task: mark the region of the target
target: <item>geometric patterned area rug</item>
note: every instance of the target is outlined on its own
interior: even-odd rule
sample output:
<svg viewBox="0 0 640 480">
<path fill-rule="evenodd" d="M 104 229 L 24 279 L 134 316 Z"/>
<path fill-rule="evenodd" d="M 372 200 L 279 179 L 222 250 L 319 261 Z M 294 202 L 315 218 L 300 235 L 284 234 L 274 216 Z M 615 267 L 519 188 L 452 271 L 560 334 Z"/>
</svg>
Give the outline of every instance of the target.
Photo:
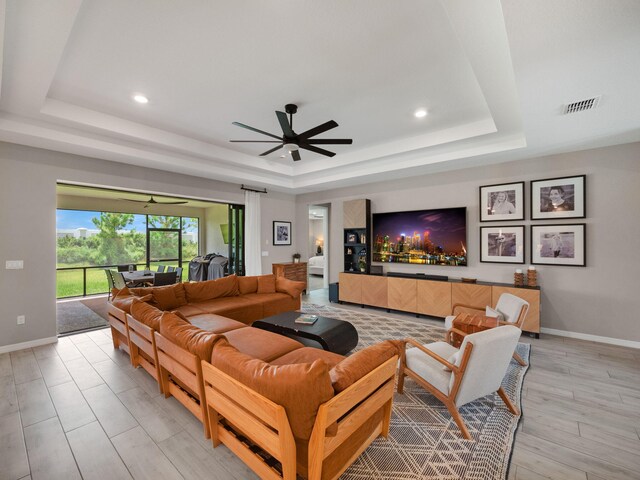
<svg viewBox="0 0 640 480">
<path fill-rule="evenodd" d="M 460 411 L 473 440 L 463 440 L 460 431 L 444 405 L 406 376 L 404 394 L 395 393 L 389 438 L 377 438 L 340 478 L 350 480 L 465 479 L 484 480 L 503 479 L 507 477 L 515 433 L 520 417 L 511 414 L 497 394 L 487 396 L 461 407 Z M 360 342 L 354 351 L 387 339 L 400 339 L 411 337 L 422 343 L 443 340 L 445 329 L 415 320 L 389 318 L 365 310 L 359 311 L 303 303 L 302 311 L 347 321 L 353 324 L 358 332 Z M 512 359 L 502 384 L 506 393 L 521 411 L 521 396 L 523 380 L 529 363 L 530 345 L 519 343 L 516 350 L 528 365 L 524 368 Z"/>
</svg>

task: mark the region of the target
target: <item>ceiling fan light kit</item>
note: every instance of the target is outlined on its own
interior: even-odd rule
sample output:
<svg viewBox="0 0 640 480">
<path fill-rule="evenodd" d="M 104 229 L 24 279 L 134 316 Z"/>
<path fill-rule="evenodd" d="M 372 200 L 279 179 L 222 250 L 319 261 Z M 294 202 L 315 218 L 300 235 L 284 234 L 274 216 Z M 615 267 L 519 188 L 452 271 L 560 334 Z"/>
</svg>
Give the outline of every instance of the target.
<svg viewBox="0 0 640 480">
<path fill-rule="evenodd" d="M 300 134 L 296 134 L 293 129 L 293 116 L 297 111 L 297 105 L 288 103 L 285 107 L 285 112 L 277 111 L 275 113 L 282 130 L 282 137 L 260 130 L 238 122 L 232 124 L 279 140 L 279 142 L 271 140 L 231 140 L 231 142 L 237 143 L 281 143 L 259 155 L 266 156 L 284 147 L 285 150 L 290 154 L 294 161 L 302 160 L 298 149 L 304 149 L 316 153 L 330 157 L 335 156 L 335 153 L 318 147 L 312 146 L 321 144 L 325 145 L 346 144 L 352 144 L 352 139 L 313 139 L 313 137 L 334 128 L 338 126 L 337 122 L 331 120 L 315 127 Z"/>
</svg>

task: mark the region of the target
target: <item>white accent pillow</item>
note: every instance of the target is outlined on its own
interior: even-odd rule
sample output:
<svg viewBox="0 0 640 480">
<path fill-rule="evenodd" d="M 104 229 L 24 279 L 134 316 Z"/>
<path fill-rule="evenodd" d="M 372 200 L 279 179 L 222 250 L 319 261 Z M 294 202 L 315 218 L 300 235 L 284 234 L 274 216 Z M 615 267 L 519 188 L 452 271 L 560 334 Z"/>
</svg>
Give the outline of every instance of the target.
<svg viewBox="0 0 640 480">
<path fill-rule="evenodd" d="M 497 318 L 498 321 L 504 321 L 504 315 L 498 311 L 491 308 L 492 307 L 486 306 L 485 316 L 490 317 Z"/>
</svg>

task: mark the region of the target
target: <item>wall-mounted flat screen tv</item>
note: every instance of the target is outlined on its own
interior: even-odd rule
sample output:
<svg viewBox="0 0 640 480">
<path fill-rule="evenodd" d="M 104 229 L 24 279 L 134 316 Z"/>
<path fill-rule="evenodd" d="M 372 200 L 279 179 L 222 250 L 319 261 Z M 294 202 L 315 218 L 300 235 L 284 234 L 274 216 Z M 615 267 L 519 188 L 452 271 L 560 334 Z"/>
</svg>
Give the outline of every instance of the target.
<svg viewBox="0 0 640 480">
<path fill-rule="evenodd" d="M 466 235 L 466 207 L 452 208 L 381 213 L 373 214 L 373 262 L 425 265 L 467 266 Z"/>
</svg>

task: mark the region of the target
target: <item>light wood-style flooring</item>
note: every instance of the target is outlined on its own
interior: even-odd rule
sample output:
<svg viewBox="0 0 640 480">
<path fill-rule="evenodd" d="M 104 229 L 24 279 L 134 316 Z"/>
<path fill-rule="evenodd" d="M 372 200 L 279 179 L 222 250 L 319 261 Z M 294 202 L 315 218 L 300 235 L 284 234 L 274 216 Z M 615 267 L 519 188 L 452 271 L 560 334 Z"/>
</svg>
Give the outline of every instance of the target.
<svg viewBox="0 0 640 480">
<path fill-rule="evenodd" d="M 126 354 L 113 350 L 109 330 L 101 330 L 62 338 L 55 344 L 0 355 L 0 480 L 39 479 L 226 479 L 251 479 L 257 477 L 223 446 L 213 449 L 203 436 L 201 424 L 175 400 L 162 397 L 154 380 L 143 369 L 133 370 Z M 631 349 L 544 335 L 540 340 L 522 338 L 532 344 L 531 367 L 525 378 L 523 393 L 523 417 L 516 438 L 509 479 L 640 479 L 640 351 Z M 326 290 L 316 290 L 305 299 L 311 303 L 328 304 Z M 342 304 L 341 308 L 360 308 Z M 422 319 L 436 324 L 441 321 Z"/>
</svg>

